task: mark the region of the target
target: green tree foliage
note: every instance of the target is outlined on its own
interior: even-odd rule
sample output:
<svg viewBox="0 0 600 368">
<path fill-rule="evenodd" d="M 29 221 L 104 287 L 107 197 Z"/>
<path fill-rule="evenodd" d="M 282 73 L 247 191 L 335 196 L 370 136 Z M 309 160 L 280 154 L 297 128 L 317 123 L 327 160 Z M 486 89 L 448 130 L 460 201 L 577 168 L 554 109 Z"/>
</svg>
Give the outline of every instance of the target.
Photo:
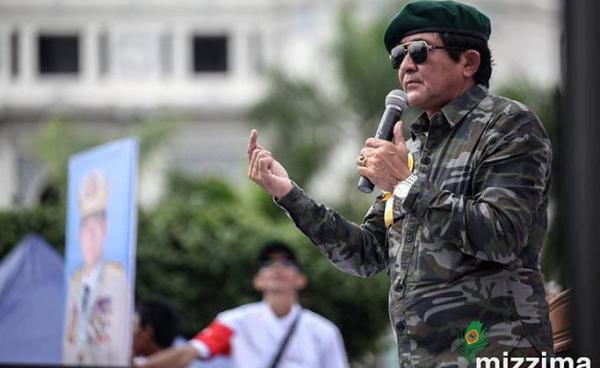
<svg viewBox="0 0 600 368">
<path fill-rule="evenodd" d="M 64 252 L 65 236 L 65 206 L 42 206 L 30 209 L 18 209 L 10 211 L 4 211 L 0 212 L 0 230 L 0 260 L 15 247 L 25 236 L 32 233 L 36 233 L 42 236 L 62 253 Z"/>
</svg>

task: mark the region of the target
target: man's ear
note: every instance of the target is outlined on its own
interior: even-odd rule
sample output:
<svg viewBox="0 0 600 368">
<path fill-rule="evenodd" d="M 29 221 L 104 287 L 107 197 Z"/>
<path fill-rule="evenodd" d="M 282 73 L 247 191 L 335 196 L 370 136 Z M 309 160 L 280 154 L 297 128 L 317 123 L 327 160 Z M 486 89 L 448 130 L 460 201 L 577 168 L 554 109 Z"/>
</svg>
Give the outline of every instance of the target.
<svg viewBox="0 0 600 368">
<path fill-rule="evenodd" d="M 472 49 L 468 49 L 462 53 L 461 57 L 463 62 L 464 67 L 463 72 L 464 77 L 469 78 L 473 77 L 479 68 L 481 61 L 481 57 L 478 51 Z"/>
</svg>

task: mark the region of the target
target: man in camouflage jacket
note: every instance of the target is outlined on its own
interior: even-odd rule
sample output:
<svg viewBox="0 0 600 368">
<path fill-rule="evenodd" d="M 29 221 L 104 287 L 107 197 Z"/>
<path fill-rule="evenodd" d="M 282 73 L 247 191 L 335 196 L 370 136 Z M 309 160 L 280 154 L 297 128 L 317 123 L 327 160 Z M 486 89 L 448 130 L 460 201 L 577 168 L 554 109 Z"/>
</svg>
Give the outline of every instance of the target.
<svg viewBox="0 0 600 368">
<path fill-rule="evenodd" d="M 548 190 L 550 181 L 551 147 L 547 134 L 536 116 L 520 103 L 489 94 L 487 87 L 491 73 L 491 57 L 487 42 L 491 31 L 489 19 L 475 8 L 457 2 L 425 0 L 408 4 L 394 17 L 383 39 L 410 105 L 423 109 L 422 113 L 410 128 L 411 139 L 404 141 L 400 122 L 394 127 L 394 142 L 369 138 L 357 161 L 357 171 L 383 190 L 360 225 L 349 222 L 332 209 L 315 202 L 290 180 L 283 166 L 257 142 L 257 131 L 252 131 L 248 147 L 249 177 L 276 198 L 278 204 L 285 209 L 298 228 L 340 269 L 351 274 L 366 277 L 387 269 L 390 276 L 389 311 L 397 342 L 400 365 L 404 367 L 466 367 L 475 357 L 532 356 L 552 353 L 552 338 L 539 263 L 540 253 L 547 227 Z"/>
</svg>

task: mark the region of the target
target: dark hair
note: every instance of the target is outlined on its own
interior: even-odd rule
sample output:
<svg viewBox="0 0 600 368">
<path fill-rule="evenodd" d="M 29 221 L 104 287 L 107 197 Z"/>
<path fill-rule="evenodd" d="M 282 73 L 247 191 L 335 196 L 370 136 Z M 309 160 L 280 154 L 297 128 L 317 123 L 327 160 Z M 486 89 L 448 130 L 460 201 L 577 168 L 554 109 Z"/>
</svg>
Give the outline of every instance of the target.
<svg viewBox="0 0 600 368">
<path fill-rule="evenodd" d="M 444 46 L 448 46 L 457 47 L 465 49 L 472 49 L 478 51 L 480 55 L 480 65 L 474 76 L 476 83 L 489 87 L 489 82 L 492 71 L 492 63 L 491 53 L 487 41 L 483 39 L 469 36 L 443 32 L 439 34 Z M 448 49 L 448 53 L 451 59 L 455 61 L 458 61 L 463 50 L 458 50 Z"/>
<path fill-rule="evenodd" d="M 166 348 L 172 345 L 174 339 L 178 332 L 179 319 L 175 310 L 171 303 L 159 298 L 149 298 L 139 302 L 136 307 L 136 311 L 139 317 L 140 328 L 143 328 L 149 325 L 153 328 L 154 341 L 162 348 Z"/>
<path fill-rule="evenodd" d="M 291 247 L 287 244 L 279 240 L 273 240 L 264 244 L 263 247 L 259 253 L 258 262 L 259 269 L 265 262 L 269 261 L 272 255 L 276 253 L 283 254 L 285 255 L 286 259 L 293 262 L 300 271 L 301 269 L 300 264 L 294 252 Z"/>
</svg>

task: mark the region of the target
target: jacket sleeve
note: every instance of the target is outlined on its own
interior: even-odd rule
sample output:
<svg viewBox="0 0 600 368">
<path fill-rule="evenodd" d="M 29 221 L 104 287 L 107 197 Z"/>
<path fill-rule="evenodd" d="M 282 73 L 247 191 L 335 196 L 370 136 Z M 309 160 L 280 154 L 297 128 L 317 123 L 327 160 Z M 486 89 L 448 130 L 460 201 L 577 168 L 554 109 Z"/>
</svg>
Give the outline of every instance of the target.
<svg viewBox="0 0 600 368">
<path fill-rule="evenodd" d="M 535 115 L 528 111 L 520 111 L 511 115 L 501 115 L 491 128 L 483 136 L 483 149 L 472 175 L 472 191 L 474 195 L 468 197 L 443 190 L 435 186 L 425 176 L 419 176 L 402 205 L 402 209 L 415 216 L 428 228 L 432 237 L 453 243 L 463 252 L 485 261 L 491 261 L 504 264 L 512 262 L 528 242 L 528 235 L 533 227 L 540 226 L 537 221 L 547 221 L 538 217 L 547 204 L 547 197 L 551 168 L 551 145 L 546 133 Z"/>
<path fill-rule="evenodd" d="M 306 195 L 295 183 L 291 192 L 277 201 L 296 225 L 336 267 L 345 272 L 356 276 L 369 277 L 385 269 L 387 265 L 386 230 L 383 219 L 384 203 L 380 195 L 368 212 L 361 225 L 348 221 L 334 210 L 316 202 Z"/>
</svg>

